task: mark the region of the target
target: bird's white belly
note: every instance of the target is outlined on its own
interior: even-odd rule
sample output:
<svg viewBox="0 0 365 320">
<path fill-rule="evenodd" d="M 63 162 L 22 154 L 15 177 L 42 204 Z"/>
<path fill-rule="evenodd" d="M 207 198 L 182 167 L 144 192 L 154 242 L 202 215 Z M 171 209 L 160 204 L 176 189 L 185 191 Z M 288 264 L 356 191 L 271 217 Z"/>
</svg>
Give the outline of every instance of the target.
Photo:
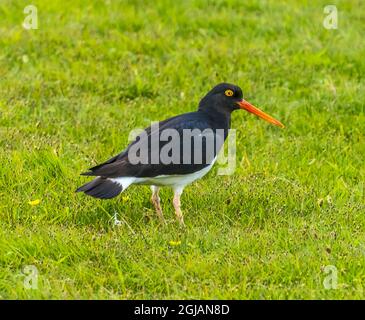
<svg viewBox="0 0 365 320">
<path fill-rule="evenodd" d="M 136 181 L 133 183 L 140 184 L 144 184 L 162 186 L 174 186 L 179 185 L 184 186 L 193 182 L 198 179 L 199 179 L 209 172 L 212 167 L 212 164 L 200 170 L 193 173 L 181 175 L 163 175 L 154 177 L 142 178 L 136 178 Z"/>
</svg>

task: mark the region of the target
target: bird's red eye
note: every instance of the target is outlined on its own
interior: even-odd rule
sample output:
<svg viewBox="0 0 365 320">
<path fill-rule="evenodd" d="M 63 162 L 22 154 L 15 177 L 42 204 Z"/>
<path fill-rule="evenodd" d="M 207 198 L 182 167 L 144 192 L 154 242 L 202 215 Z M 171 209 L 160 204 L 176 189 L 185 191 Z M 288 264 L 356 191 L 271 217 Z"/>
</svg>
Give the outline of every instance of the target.
<svg viewBox="0 0 365 320">
<path fill-rule="evenodd" d="M 232 90 L 228 89 L 225 91 L 225 95 L 228 97 L 230 97 L 234 95 L 234 92 Z"/>
</svg>

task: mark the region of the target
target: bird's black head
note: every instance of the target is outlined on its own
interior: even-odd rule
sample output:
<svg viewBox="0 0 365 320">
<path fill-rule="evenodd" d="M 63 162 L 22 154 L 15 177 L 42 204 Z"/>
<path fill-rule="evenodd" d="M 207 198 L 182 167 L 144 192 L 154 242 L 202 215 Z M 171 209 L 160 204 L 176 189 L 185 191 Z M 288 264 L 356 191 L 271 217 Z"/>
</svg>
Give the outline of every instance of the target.
<svg viewBox="0 0 365 320">
<path fill-rule="evenodd" d="M 235 85 L 227 83 L 220 83 L 208 92 L 206 96 L 200 101 L 199 106 L 199 111 L 204 111 L 210 113 L 217 113 L 223 115 L 230 120 L 230 115 L 232 111 L 239 109 L 243 109 L 258 116 L 267 121 L 275 125 L 283 128 L 284 126 L 282 123 L 270 116 L 243 99 L 243 94 L 241 88 Z"/>
<path fill-rule="evenodd" d="M 240 108 L 238 104 L 243 98 L 243 94 L 241 88 L 235 85 L 227 83 L 220 83 L 210 90 L 204 98 L 200 101 L 199 106 L 199 110 L 211 110 L 213 109 L 219 112 L 224 113 L 230 113 L 235 110 Z"/>
</svg>

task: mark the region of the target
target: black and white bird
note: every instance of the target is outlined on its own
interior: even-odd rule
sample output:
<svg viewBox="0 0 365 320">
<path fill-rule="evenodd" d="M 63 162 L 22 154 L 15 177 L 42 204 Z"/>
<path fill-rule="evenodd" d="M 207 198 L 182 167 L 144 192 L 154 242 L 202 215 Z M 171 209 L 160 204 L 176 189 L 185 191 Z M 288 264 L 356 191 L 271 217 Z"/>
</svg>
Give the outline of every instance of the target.
<svg viewBox="0 0 365 320">
<path fill-rule="evenodd" d="M 180 206 L 180 198 L 185 186 L 207 174 L 212 167 L 222 146 L 228 135 L 231 124 L 231 113 L 238 109 L 244 109 L 279 127 L 285 127 L 281 123 L 244 100 L 242 91 L 238 86 L 227 83 L 221 83 L 216 86 L 203 97 L 199 104 L 198 110 L 173 117 L 150 126 L 140 133 L 132 143 L 122 152 L 109 160 L 90 169 L 81 175 L 97 177 L 76 190 L 96 198 L 107 199 L 114 198 L 133 184 L 150 185 L 152 192 L 151 200 L 161 221 L 164 221 L 159 195 L 159 187 L 168 186 L 174 190 L 173 204 L 177 218 L 181 225 L 184 221 Z"/>
</svg>

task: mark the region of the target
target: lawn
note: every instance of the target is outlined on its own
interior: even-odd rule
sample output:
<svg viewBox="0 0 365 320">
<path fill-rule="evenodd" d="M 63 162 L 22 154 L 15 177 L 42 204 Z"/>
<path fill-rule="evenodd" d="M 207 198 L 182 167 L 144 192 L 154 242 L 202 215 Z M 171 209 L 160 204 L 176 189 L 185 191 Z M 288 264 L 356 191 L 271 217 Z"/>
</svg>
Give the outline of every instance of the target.
<svg viewBox="0 0 365 320">
<path fill-rule="evenodd" d="M 365 3 L 361 1 L 175 1 L 85 1 L 35 0 L 30 2 L 38 8 L 38 30 L 26 30 L 22 26 L 26 1 L 1 0 L 0 8 L 0 298 L 5 299 L 278 299 L 364 299 L 365 273 L 365 55 Z M 148 186 L 133 186 L 116 199 L 103 201 L 74 193 L 76 188 L 88 180 L 79 173 L 121 151 L 127 146 L 130 131 L 177 114 L 195 110 L 200 99 L 212 86 L 224 81 L 237 84 L 243 89 L 245 98 L 284 123 L 286 128 L 281 130 L 245 112 L 234 112 L 232 124 L 237 136 L 237 164 L 233 175 L 217 175 L 217 166 L 205 177 L 186 188 L 182 198 L 186 227 L 181 229 L 175 220 L 171 201 L 172 191 L 166 188 L 161 195 L 167 226 L 160 225 L 150 201 L 150 191 Z M 329 30 L 323 26 L 326 4 L 336 4 L 338 12 L 338 28 Z M 30 289 L 26 284 L 29 268 L 39 272 Z M 115 212 L 122 224 L 114 225 Z"/>
</svg>

